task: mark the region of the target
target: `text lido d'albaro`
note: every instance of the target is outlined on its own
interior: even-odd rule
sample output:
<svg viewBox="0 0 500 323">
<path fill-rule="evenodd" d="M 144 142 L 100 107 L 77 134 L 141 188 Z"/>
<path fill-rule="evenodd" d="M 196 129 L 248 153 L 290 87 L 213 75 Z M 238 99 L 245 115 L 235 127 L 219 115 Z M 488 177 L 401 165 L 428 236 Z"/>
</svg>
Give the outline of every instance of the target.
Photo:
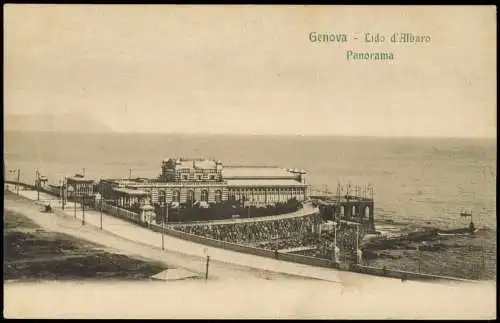
<svg viewBox="0 0 500 323">
<path fill-rule="evenodd" d="M 416 35 L 407 32 L 399 33 L 394 33 L 388 37 L 377 33 L 365 33 L 361 36 L 358 37 L 354 36 L 350 37 L 346 34 L 340 33 L 328 33 L 310 32 L 308 35 L 310 42 L 315 43 L 345 43 L 354 41 L 375 44 L 388 42 L 396 44 L 396 43 L 403 44 L 423 44 L 430 43 L 431 37 L 427 35 Z M 362 52 L 351 50 L 346 50 L 346 60 L 394 60 L 394 53 L 386 51 L 374 52 Z"/>
</svg>

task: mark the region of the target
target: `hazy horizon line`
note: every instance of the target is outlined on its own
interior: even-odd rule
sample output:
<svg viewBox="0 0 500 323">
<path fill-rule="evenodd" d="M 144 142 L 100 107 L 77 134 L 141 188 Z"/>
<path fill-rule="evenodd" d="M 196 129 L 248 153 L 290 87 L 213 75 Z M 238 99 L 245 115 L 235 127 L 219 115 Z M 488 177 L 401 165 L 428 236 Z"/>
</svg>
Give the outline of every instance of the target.
<svg viewBox="0 0 500 323">
<path fill-rule="evenodd" d="M 122 131 L 111 129 L 108 131 L 88 131 L 67 131 L 45 130 L 4 130 L 4 133 L 54 133 L 77 134 L 97 134 L 135 135 L 157 135 L 190 136 L 246 136 L 259 137 L 263 136 L 274 137 L 335 137 L 350 138 L 397 139 L 479 139 L 496 139 L 496 136 L 462 136 L 452 136 L 446 135 L 442 136 L 430 135 L 432 136 L 418 135 L 372 135 L 362 134 L 358 135 L 354 134 L 338 134 L 334 133 L 316 134 L 298 134 L 276 133 L 241 133 L 219 132 L 159 132 L 137 131 Z"/>
</svg>

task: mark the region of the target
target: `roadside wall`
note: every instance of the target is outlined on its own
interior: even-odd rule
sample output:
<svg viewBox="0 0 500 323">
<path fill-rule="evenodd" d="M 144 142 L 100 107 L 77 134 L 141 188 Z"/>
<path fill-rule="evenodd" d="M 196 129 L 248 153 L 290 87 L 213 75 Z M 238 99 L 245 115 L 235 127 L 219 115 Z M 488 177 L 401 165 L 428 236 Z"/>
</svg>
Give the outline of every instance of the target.
<svg viewBox="0 0 500 323">
<path fill-rule="evenodd" d="M 104 205 L 103 207 L 103 211 L 113 216 L 130 221 L 136 224 L 140 224 L 140 215 L 136 213 L 126 210 L 110 205 Z M 97 207 L 96 210 L 98 210 Z"/>
<path fill-rule="evenodd" d="M 366 274 L 395 278 L 401 279 L 420 280 L 445 280 L 462 281 L 471 282 L 471 280 L 449 277 L 420 273 L 395 270 L 379 268 L 367 266 L 362 266 L 354 264 L 350 266 L 350 271 Z"/>
</svg>

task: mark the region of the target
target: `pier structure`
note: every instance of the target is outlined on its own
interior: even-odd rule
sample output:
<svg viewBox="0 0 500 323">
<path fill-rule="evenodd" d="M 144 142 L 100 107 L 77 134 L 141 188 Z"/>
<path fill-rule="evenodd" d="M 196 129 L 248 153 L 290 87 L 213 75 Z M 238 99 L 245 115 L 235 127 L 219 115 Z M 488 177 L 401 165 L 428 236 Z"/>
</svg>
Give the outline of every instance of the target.
<svg viewBox="0 0 500 323">
<path fill-rule="evenodd" d="M 311 199 L 320 209 L 321 214 L 324 220 L 344 221 L 361 224 L 363 228 L 366 232 L 375 232 L 374 215 L 374 188 L 370 185 L 366 185 L 362 186 L 349 184 L 344 186 L 339 183 L 337 188 L 337 192 L 332 192 L 327 190 L 311 189 Z"/>
</svg>

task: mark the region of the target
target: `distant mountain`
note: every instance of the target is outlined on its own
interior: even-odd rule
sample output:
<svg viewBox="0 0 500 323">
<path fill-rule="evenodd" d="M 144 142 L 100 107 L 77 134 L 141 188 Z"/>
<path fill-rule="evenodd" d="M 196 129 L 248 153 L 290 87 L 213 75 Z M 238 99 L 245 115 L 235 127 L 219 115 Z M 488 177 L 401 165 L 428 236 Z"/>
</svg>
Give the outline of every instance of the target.
<svg viewBox="0 0 500 323">
<path fill-rule="evenodd" d="M 75 114 L 59 115 L 44 114 L 22 115 L 4 115 L 4 131 L 35 131 L 63 132 L 84 133 L 99 133 L 112 132 L 113 130 L 98 120 L 84 114 L 74 113 Z"/>
</svg>

